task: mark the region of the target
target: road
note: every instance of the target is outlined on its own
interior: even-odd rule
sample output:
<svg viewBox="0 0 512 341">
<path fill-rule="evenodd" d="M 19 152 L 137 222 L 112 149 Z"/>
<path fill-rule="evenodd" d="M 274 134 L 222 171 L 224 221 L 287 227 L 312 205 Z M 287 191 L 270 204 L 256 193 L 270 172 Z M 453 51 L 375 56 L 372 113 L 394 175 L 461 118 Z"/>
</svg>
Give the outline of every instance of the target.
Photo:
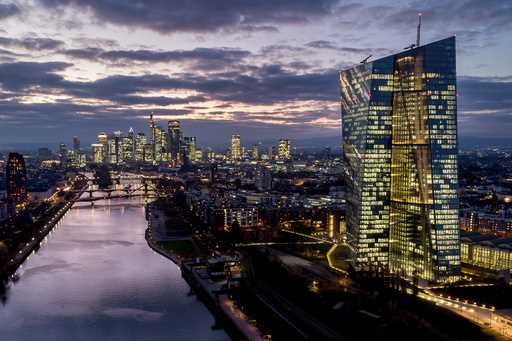
<svg viewBox="0 0 512 341">
<path fill-rule="evenodd" d="M 449 310 L 483 327 L 489 328 L 493 331 L 507 337 L 512 337 L 512 326 L 508 324 L 509 320 L 495 311 L 494 307 L 487 307 L 483 305 L 479 305 L 474 302 L 464 301 L 434 293 L 427 289 L 417 295 L 418 297 L 431 302 L 441 307 Z"/>
</svg>

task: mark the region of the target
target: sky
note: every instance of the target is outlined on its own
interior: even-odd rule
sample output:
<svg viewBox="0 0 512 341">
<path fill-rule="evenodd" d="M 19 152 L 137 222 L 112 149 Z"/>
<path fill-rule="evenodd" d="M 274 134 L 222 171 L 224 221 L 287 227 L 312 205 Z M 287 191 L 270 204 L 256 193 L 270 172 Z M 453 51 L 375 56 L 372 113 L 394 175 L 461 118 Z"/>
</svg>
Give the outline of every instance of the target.
<svg viewBox="0 0 512 341">
<path fill-rule="evenodd" d="M 242 142 L 274 139 L 285 137 L 297 140 L 341 135 L 338 72 L 357 63 L 371 54 L 375 58 L 398 52 L 416 40 L 417 12 L 423 13 L 422 44 L 453 35 L 457 37 L 458 107 L 459 132 L 460 136 L 509 137 L 512 130 L 512 1 L 504 0 L 412 0 L 372 1 L 318 0 L 34 0 L 0 1 L 0 145 L 12 143 L 47 143 L 68 142 L 76 135 L 89 144 L 100 131 L 134 130 L 148 132 L 147 118 L 151 112 L 162 126 L 170 119 L 181 120 L 185 135 L 197 136 L 199 145 L 228 143 L 231 133 L 241 133 Z"/>
</svg>

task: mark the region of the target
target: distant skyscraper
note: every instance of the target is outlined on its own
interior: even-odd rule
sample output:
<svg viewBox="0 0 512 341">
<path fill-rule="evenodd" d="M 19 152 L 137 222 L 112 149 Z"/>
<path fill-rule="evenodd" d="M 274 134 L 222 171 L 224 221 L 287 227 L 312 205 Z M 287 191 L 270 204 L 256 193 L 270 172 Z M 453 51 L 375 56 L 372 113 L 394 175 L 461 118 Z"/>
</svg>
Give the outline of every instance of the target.
<svg viewBox="0 0 512 341">
<path fill-rule="evenodd" d="M 17 153 L 9 153 L 6 169 L 6 182 L 7 198 L 11 207 L 11 214 L 15 214 L 26 207 L 28 199 L 27 190 L 27 176 L 25 162 L 23 156 Z"/>
<path fill-rule="evenodd" d="M 156 126 L 155 122 L 153 118 L 153 114 L 150 115 L 149 126 L 150 131 L 149 140 L 150 145 L 151 143 L 152 149 L 152 153 L 153 157 L 155 157 L 157 148 L 157 137 Z"/>
<path fill-rule="evenodd" d="M 167 132 L 163 129 L 157 125 L 156 130 L 156 148 L 155 161 L 160 162 L 168 161 L 168 154 L 167 150 L 168 140 Z"/>
<path fill-rule="evenodd" d="M 80 141 L 78 137 L 76 136 L 74 136 L 73 139 L 73 150 L 76 152 L 80 151 Z"/>
<path fill-rule="evenodd" d="M 167 148 L 169 153 L 170 161 L 171 164 L 176 167 L 180 165 L 182 161 L 182 157 L 181 155 L 182 149 L 181 145 L 183 136 L 181 130 L 180 122 L 176 120 L 168 121 L 168 128 L 167 132 L 168 140 L 168 144 Z"/>
<path fill-rule="evenodd" d="M 130 161 L 135 161 L 135 156 L 136 140 L 136 136 L 134 131 L 132 127 L 130 127 L 129 129 L 128 136 L 129 140 L 130 138 L 130 143 L 131 149 L 130 154 Z"/>
<path fill-rule="evenodd" d="M 355 268 L 372 270 L 385 269 L 407 276 L 421 278 L 429 281 L 448 282 L 457 280 L 460 273 L 460 246 L 458 220 L 457 127 L 455 51 L 455 38 L 453 37 L 360 65 L 340 73 L 342 111 L 344 160 L 347 168 L 347 230 L 350 243 L 354 252 L 353 257 Z"/>
<path fill-rule="evenodd" d="M 231 160 L 233 161 L 237 161 L 241 160 L 242 156 L 242 152 L 240 136 L 239 134 L 233 134 L 231 140 Z"/>
<path fill-rule="evenodd" d="M 194 136 L 190 137 L 184 137 L 184 144 L 186 147 L 185 153 L 189 161 L 194 162 L 196 161 L 196 138 L 197 137 Z"/>
<path fill-rule="evenodd" d="M 280 139 L 278 143 L 278 158 L 281 160 L 290 160 L 291 158 L 291 143 L 289 139 Z"/>
<path fill-rule="evenodd" d="M 122 157 L 122 135 L 121 131 L 116 131 L 109 137 L 108 142 L 108 162 L 112 164 L 119 164 L 122 160 L 121 155 Z"/>
<path fill-rule="evenodd" d="M 52 155 L 52 154 L 49 148 L 43 147 L 38 149 L 38 157 L 40 160 L 44 160 L 49 159 Z"/>
<path fill-rule="evenodd" d="M 121 159 L 123 163 L 127 163 L 128 162 L 133 161 L 134 143 L 134 134 L 132 129 L 131 135 L 123 136 L 121 136 Z"/>
<path fill-rule="evenodd" d="M 145 146 L 147 143 L 146 135 L 143 133 L 138 133 L 135 138 L 135 161 L 141 162 L 144 161 L 144 150 Z"/>
<path fill-rule="evenodd" d="M 103 158 L 104 156 L 103 162 L 107 162 L 108 156 L 108 145 L 109 147 L 108 140 L 108 136 L 106 133 L 102 132 L 97 135 L 97 143 L 103 145 Z"/>
<path fill-rule="evenodd" d="M 254 160 L 259 160 L 260 157 L 259 152 L 259 146 L 256 144 L 255 143 L 252 147 L 251 154 L 251 158 Z"/>
<path fill-rule="evenodd" d="M 154 162 L 153 147 L 154 146 L 150 143 L 146 143 L 148 144 L 144 145 L 144 159 L 143 161 L 147 163 L 151 163 Z"/>
<path fill-rule="evenodd" d="M 65 167 L 67 166 L 68 158 L 68 150 L 66 144 L 62 143 L 59 146 L 59 159 L 61 163 L 62 166 Z"/>
<path fill-rule="evenodd" d="M 92 159 L 93 163 L 97 163 L 98 164 L 103 163 L 105 158 L 104 154 L 105 152 L 103 144 L 97 143 L 91 145 L 92 151 Z"/>
</svg>

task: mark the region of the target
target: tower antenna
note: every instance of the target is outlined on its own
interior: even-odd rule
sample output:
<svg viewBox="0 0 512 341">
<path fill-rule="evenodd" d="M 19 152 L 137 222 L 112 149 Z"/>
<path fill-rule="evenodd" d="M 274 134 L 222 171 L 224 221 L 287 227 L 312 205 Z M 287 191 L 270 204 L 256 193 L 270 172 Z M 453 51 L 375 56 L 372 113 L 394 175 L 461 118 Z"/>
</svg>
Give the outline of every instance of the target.
<svg viewBox="0 0 512 341">
<path fill-rule="evenodd" d="M 367 63 L 368 59 L 372 57 L 371 53 L 370 55 L 363 59 L 360 63 L 363 64 Z"/>
<path fill-rule="evenodd" d="M 420 11 L 418 14 L 418 19 L 417 34 L 416 47 L 418 47 L 420 46 L 420 42 L 421 26 L 421 22 L 422 14 Z"/>
</svg>

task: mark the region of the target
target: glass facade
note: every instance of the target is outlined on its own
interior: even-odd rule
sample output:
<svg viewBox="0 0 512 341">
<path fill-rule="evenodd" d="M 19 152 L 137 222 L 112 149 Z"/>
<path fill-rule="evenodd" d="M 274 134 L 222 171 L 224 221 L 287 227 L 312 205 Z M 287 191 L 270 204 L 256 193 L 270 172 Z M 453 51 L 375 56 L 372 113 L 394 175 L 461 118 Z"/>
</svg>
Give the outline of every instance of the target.
<svg viewBox="0 0 512 341">
<path fill-rule="evenodd" d="M 355 67 L 340 73 L 344 158 L 346 164 L 347 194 L 347 230 L 356 269 L 389 271 L 407 276 L 442 282 L 457 280 L 460 269 L 460 240 L 458 224 L 458 205 L 456 94 L 455 37 L 449 38 Z"/>
</svg>

